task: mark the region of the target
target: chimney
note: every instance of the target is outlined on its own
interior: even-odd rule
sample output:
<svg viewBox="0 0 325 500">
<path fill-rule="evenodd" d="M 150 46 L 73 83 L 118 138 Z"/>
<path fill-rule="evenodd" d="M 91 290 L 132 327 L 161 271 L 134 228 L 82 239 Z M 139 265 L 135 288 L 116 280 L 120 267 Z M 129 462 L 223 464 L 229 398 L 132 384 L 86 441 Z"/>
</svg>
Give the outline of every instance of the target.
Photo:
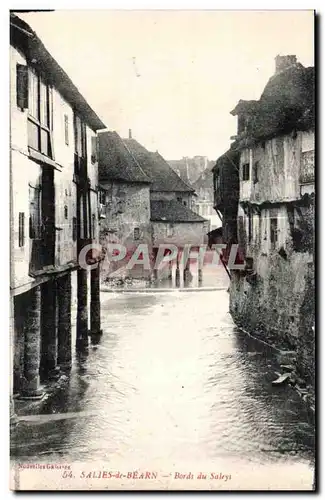
<svg viewBox="0 0 325 500">
<path fill-rule="evenodd" d="M 275 74 L 278 74 L 283 71 L 297 64 L 297 59 L 296 55 L 289 55 L 283 56 L 277 55 L 275 58 Z"/>
<path fill-rule="evenodd" d="M 132 129 L 129 129 L 129 139 L 132 139 Z"/>
</svg>

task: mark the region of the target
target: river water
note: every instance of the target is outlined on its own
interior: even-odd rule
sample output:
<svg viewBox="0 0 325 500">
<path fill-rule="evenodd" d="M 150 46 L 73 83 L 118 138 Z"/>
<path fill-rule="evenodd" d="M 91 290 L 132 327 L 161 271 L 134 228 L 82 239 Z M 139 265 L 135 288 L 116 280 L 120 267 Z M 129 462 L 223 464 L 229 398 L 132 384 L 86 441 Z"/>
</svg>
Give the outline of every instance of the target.
<svg viewBox="0 0 325 500">
<path fill-rule="evenodd" d="M 91 347 L 87 356 L 75 356 L 72 372 L 66 387 L 44 405 L 38 414 L 21 418 L 12 443 L 12 463 L 39 463 L 74 464 L 73 476 L 61 482 L 45 472 L 37 484 L 46 481 L 46 487 L 63 488 L 198 489 L 311 489 L 313 474 L 312 466 L 314 441 L 313 420 L 304 403 L 290 386 L 275 387 L 271 385 L 277 369 L 273 351 L 248 337 L 236 328 L 228 312 L 229 295 L 226 290 L 193 290 L 187 291 L 170 290 L 165 292 L 149 290 L 145 293 L 102 293 L 102 318 L 103 336 L 100 345 Z M 107 471 L 118 471 L 122 477 L 108 479 L 84 478 L 86 474 L 95 475 L 103 468 Z M 142 470 L 157 473 L 154 481 L 139 479 Z M 129 471 L 138 471 L 132 478 Z"/>
</svg>

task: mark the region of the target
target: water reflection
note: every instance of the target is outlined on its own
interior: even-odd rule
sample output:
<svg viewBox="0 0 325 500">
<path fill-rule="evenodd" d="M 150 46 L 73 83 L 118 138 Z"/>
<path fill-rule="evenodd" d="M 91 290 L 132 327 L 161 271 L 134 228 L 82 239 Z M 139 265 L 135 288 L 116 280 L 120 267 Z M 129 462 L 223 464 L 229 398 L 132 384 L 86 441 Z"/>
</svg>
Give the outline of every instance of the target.
<svg viewBox="0 0 325 500">
<path fill-rule="evenodd" d="M 284 474 L 283 468 L 308 478 L 314 442 L 313 422 L 302 401 L 289 385 L 276 389 L 270 384 L 274 377 L 275 363 L 274 352 L 246 336 L 236 329 L 227 311 L 229 297 L 226 291 L 181 293 L 146 293 L 102 294 L 102 325 L 104 334 L 99 345 L 89 349 L 88 356 L 75 358 L 69 384 L 44 409 L 50 420 L 35 424 L 21 423 L 21 435 L 13 452 L 19 459 L 32 460 L 45 452 L 47 460 L 123 462 L 138 468 L 147 463 L 152 470 L 154 464 L 185 467 L 192 459 L 195 463 L 225 464 L 229 467 L 245 467 L 253 463 L 255 467 L 274 466 L 274 472 Z M 49 416 L 59 412 L 65 413 L 67 418 L 53 423 Z"/>
</svg>

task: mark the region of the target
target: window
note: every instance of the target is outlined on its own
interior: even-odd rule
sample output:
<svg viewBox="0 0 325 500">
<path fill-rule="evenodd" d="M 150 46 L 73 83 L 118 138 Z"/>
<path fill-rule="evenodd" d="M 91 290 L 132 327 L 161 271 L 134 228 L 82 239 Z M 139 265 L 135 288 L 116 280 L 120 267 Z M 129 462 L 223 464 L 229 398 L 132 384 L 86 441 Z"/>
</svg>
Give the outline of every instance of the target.
<svg viewBox="0 0 325 500">
<path fill-rule="evenodd" d="M 22 111 L 28 108 L 28 68 L 26 65 L 16 64 L 16 83 L 17 101 L 17 105 Z"/>
<path fill-rule="evenodd" d="M 19 228 L 18 241 L 19 247 L 23 247 L 25 242 L 25 213 L 21 212 L 19 212 Z"/>
<path fill-rule="evenodd" d="M 92 136 L 91 139 L 91 161 L 93 164 L 97 162 L 97 138 L 96 136 Z"/>
<path fill-rule="evenodd" d="M 278 238 L 278 222 L 277 218 L 271 218 L 270 221 L 270 234 L 271 248 L 275 250 L 276 246 Z"/>
<path fill-rule="evenodd" d="M 41 191 L 40 186 L 34 187 L 29 185 L 29 239 L 41 239 Z"/>
<path fill-rule="evenodd" d="M 185 206 L 187 206 L 187 203 L 184 199 L 183 204 Z"/>
<path fill-rule="evenodd" d="M 52 90 L 40 77 L 33 69 L 29 68 L 28 77 L 28 146 L 53 159 L 52 134 Z"/>
<path fill-rule="evenodd" d="M 67 219 L 68 219 L 68 207 L 66 204 L 64 207 L 64 218 Z"/>
<path fill-rule="evenodd" d="M 69 145 L 69 125 L 68 116 L 66 113 L 64 116 L 64 126 L 65 144 L 68 145 Z"/>
<path fill-rule="evenodd" d="M 177 201 L 181 203 L 182 202 L 182 198 L 181 197 L 177 197 Z"/>
<path fill-rule="evenodd" d="M 125 212 L 126 206 L 126 192 L 121 190 L 119 190 L 117 196 L 118 196 L 117 209 L 117 213 L 121 213 Z"/>
<path fill-rule="evenodd" d="M 253 175 L 253 181 L 255 185 L 258 181 L 259 166 L 259 162 L 257 160 L 254 164 Z"/>
<path fill-rule="evenodd" d="M 85 158 L 86 156 L 86 128 L 85 124 L 81 121 L 80 117 L 76 115 L 74 115 L 74 124 L 75 146 L 75 153 L 80 157 Z"/>
<path fill-rule="evenodd" d="M 77 239 L 77 218 L 75 217 L 73 217 L 72 222 L 72 235 L 73 241 L 76 241 Z"/>
<path fill-rule="evenodd" d="M 249 179 L 249 163 L 246 163 L 242 165 L 242 180 L 244 181 L 248 181 Z"/>
<path fill-rule="evenodd" d="M 139 240 L 140 238 L 140 229 L 138 228 L 134 228 L 134 240 Z"/>
<path fill-rule="evenodd" d="M 248 242 L 250 243 L 252 241 L 253 231 L 253 217 L 252 212 L 253 211 L 249 210 L 248 215 Z"/>
<path fill-rule="evenodd" d="M 106 205 L 106 191 L 102 190 L 99 190 L 98 194 L 99 200 L 99 204 L 102 205 Z"/>
<path fill-rule="evenodd" d="M 95 239 L 96 235 L 95 234 L 96 222 L 96 218 L 95 214 L 92 214 L 92 239 Z"/>
</svg>

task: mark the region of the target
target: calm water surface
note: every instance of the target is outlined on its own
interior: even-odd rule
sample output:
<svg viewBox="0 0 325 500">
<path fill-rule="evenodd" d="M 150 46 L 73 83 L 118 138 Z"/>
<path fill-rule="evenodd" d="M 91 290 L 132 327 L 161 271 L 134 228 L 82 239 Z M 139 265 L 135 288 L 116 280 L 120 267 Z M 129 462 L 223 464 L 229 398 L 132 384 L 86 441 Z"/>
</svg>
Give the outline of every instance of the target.
<svg viewBox="0 0 325 500">
<path fill-rule="evenodd" d="M 144 293 L 102 293 L 102 324 L 104 332 L 100 346 L 91 347 L 87 356 L 76 357 L 68 386 L 44 406 L 39 417 L 21 420 L 13 442 L 12 459 L 21 462 L 80 462 L 89 464 L 88 470 L 96 469 L 95 463 L 104 463 L 116 470 L 159 470 L 165 479 L 162 487 L 190 488 L 189 483 L 173 481 L 175 471 L 188 474 L 191 470 L 229 474 L 228 488 L 268 488 L 309 489 L 312 483 L 313 423 L 305 405 L 290 386 L 272 387 L 276 369 L 274 353 L 237 330 L 228 312 L 229 297 L 226 290 L 154 293 Z M 224 488 L 220 481 L 210 481 L 205 486 L 209 488 Z"/>
</svg>

